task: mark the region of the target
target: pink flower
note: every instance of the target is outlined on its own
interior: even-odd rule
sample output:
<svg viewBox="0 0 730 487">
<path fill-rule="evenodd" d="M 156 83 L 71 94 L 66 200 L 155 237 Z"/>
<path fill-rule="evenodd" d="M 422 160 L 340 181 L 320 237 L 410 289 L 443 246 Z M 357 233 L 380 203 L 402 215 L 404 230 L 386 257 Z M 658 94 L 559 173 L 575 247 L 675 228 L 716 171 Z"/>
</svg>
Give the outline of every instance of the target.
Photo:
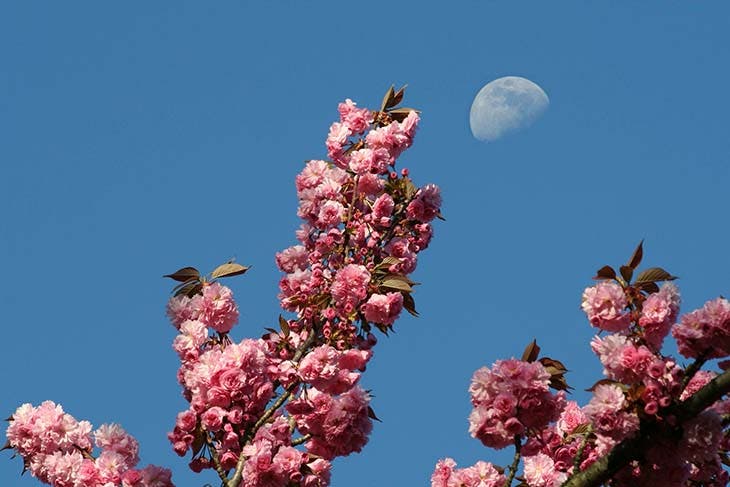
<svg viewBox="0 0 730 487">
<path fill-rule="evenodd" d="M 368 414 L 369 397 L 365 391 L 356 386 L 336 398 L 313 389 L 309 391 L 307 397 L 298 399 L 289 403 L 287 409 L 295 420 L 301 433 L 306 434 L 311 434 L 312 438 L 306 443 L 307 450 L 313 454 L 329 460 L 337 456 L 345 456 L 355 452 L 359 452 L 368 440 L 368 436 L 372 428 L 372 422 Z"/>
<path fill-rule="evenodd" d="M 394 200 L 389 194 L 385 193 L 376 199 L 373 205 L 372 213 L 373 223 L 378 226 L 386 227 L 390 226 L 390 221 L 394 206 Z"/>
<path fill-rule="evenodd" d="M 130 435 L 118 424 L 103 424 L 94 433 L 96 446 L 106 451 L 113 451 L 123 456 L 126 464 L 130 468 L 134 467 L 139 461 L 139 445 L 135 438 Z"/>
<path fill-rule="evenodd" d="M 622 287 L 616 283 L 611 281 L 602 281 L 595 286 L 587 288 L 583 293 L 582 308 L 587 315 L 592 326 L 597 327 L 610 332 L 617 332 L 626 329 L 630 324 L 630 314 L 626 311 L 627 303 Z"/>
<path fill-rule="evenodd" d="M 201 423 L 207 431 L 215 432 L 221 429 L 223 425 L 223 421 L 226 416 L 226 411 L 220 407 L 215 406 L 207 409 L 201 416 Z"/>
<path fill-rule="evenodd" d="M 373 294 L 362 307 L 363 314 L 367 320 L 374 323 L 378 323 L 386 325 L 392 325 L 398 317 L 403 307 L 403 297 L 401 293 L 397 292 L 393 292 L 385 294 Z"/>
<path fill-rule="evenodd" d="M 202 298 L 198 304 L 198 320 L 220 333 L 227 333 L 237 323 L 239 314 L 238 309 L 233 299 L 233 294 L 230 289 L 216 282 L 204 286 L 202 292 Z"/>
<path fill-rule="evenodd" d="M 524 476 L 527 483 L 530 487 L 557 487 L 567 479 L 567 474 L 555 470 L 553 461 L 547 454 L 539 453 L 536 455 L 524 458 Z"/>
<path fill-rule="evenodd" d="M 576 401 L 568 401 L 557 422 L 556 426 L 556 430 L 559 435 L 564 436 L 571 434 L 578 426 L 585 424 L 589 422 L 588 418 Z"/>
<path fill-rule="evenodd" d="M 409 204 L 406 211 L 408 218 L 425 223 L 429 222 L 435 218 L 439 213 L 442 202 L 439 186 L 429 184 L 420 189 L 414 198 Z"/>
<path fill-rule="evenodd" d="M 306 248 L 302 245 L 297 245 L 288 248 L 276 254 L 276 261 L 278 268 L 284 272 L 289 273 L 306 268 L 308 264 L 308 254 Z"/>
<path fill-rule="evenodd" d="M 708 301 L 702 308 L 682 316 L 680 322 L 673 327 L 672 332 L 677 342 L 680 353 L 686 357 L 695 358 L 702 354 L 706 358 L 722 358 L 730 355 L 730 302 L 723 298 L 718 298 L 712 301 Z"/>
<path fill-rule="evenodd" d="M 339 270 L 335 276 L 331 286 L 330 291 L 338 308 L 342 309 L 348 314 L 353 312 L 358 304 L 367 296 L 367 290 L 371 276 L 367 269 L 363 265 L 349 264 Z"/>
<path fill-rule="evenodd" d="M 326 201 L 320 208 L 317 221 L 316 223 L 318 228 L 325 230 L 338 225 L 341 223 L 345 210 L 342 204 L 336 201 Z"/>
<path fill-rule="evenodd" d="M 363 108 L 357 108 L 355 103 L 351 99 L 346 99 L 345 102 L 339 104 L 338 109 L 340 116 L 341 122 L 348 127 L 351 133 L 362 133 L 367 129 L 372 121 L 372 115 L 369 109 Z"/>
</svg>

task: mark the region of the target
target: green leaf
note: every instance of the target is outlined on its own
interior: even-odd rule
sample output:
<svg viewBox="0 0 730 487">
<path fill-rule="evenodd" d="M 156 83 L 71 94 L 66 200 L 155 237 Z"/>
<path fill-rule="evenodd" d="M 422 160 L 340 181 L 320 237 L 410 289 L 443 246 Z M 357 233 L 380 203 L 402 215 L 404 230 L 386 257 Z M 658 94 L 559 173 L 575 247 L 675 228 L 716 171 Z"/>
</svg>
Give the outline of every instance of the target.
<svg viewBox="0 0 730 487">
<path fill-rule="evenodd" d="M 611 279 L 616 279 L 616 274 L 614 269 L 610 266 L 606 265 L 599 269 L 596 274 L 593 278 L 594 280 Z"/>
<path fill-rule="evenodd" d="M 178 270 L 174 273 L 162 276 L 181 282 L 186 282 L 192 279 L 199 279 L 200 275 L 199 271 L 193 267 L 185 267 Z"/>
<path fill-rule="evenodd" d="M 627 264 L 627 266 L 634 270 L 638 267 L 643 257 L 643 239 L 642 239 L 635 250 Z"/>
<path fill-rule="evenodd" d="M 211 277 L 214 279 L 244 274 L 250 267 L 244 266 L 240 264 L 233 262 L 229 262 L 219 266 L 212 272 Z"/>
<path fill-rule="evenodd" d="M 658 267 L 654 267 L 645 270 L 640 273 L 636 278 L 635 284 L 639 284 L 649 282 L 653 282 L 670 281 L 676 279 L 676 276 L 672 276 L 670 273 L 663 269 Z"/>
<path fill-rule="evenodd" d="M 521 360 L 528 362 L 534 362 L 537 358 L 539 356 L 540 348 L 537 344 L 536 339 L 532 339 L 534 340 L 529 344 L 528 344 L 523 353 Z"/>
</svg>

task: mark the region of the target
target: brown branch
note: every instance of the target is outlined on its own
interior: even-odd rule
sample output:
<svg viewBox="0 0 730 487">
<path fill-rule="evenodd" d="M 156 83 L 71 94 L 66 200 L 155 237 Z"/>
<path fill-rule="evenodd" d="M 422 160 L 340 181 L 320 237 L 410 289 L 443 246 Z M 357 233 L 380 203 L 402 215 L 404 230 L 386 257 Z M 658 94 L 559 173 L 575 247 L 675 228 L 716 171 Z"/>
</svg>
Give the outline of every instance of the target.
<svg viewBox="0 0 730 487">
<path fill-rule="evenodd" d="M 299 386 L 299 382 L 294 382 L 286 388 L 283 394 L 270 406 L 265 411 L 251 429 L 247 431 L 243 439 L 243 445 L 248 444 L 254 437 L 259 428 L 265 424 L 286 401 L 291 398 L 293 391 Z M 233 476 L 229 479 L 223 482 L 226 487 L 237 487 L 240 483 L 242 479 L 242 473 L 246 458 L 242 452 L 238 460 Z M 315 341 L 317 333 L 313 327 L 309 335 L 296 351 L 292 361 L 296 364 Z"/>
<path fill-rule="evenodd" d="M 613 448 L 609 454 L 604 456 L 584 470 L 572 476 L 561 487 L 597 487 L 611 478 L 614 474 L 637 458 L 645 451 L 652 446 L 654 436 L 662 431 L 660 426 L 653 422 L 642 424 L 637 435 L 621 442 Z M 680 423 L 695 417 L 730 391 L 730 370 L 716 377 L 692 396 L 668 411 L 677 417 Z"/>
<path fill-rule="evenodd" d="M 512 482 L 513 481 L 517 471 L 521 457 L 521 440 L 520 435 L 515 435 L 514 438 L 515 453 L 514 456 L 513 461 L 509 468 L 509 474 L 507 479 L 504 484 L 504 487 L 510 487 Z"/>
<path fill-rule="evenodd" d="M 227 476 L 221 465 L 220 460 L 216 449 L 210 437 L 207 432 L 204 432 L 206 444 L 207 444 L 208 448 L 211 453 L 211 457 L 213 461 L 214 467 L 218 475 L 222 482 L 222 485 L 226 485 L 227 480 Z"/>
<path fill-rule="evenodd" d="M 311 434 L 307 434 L 303 436 L 292 440 L 291 442 L 291 446 L 296 446 L 304 443 L 309 440 L 312 436 Z"/>
</svg>

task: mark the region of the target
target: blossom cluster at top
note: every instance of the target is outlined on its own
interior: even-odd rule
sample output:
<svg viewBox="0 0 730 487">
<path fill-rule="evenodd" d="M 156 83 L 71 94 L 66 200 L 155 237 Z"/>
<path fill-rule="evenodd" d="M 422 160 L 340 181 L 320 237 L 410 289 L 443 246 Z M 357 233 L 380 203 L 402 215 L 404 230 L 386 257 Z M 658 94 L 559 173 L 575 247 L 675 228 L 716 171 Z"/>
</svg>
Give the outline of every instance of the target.
<svg viewBox="0 0 730 487">
<path fill-rule="evenodd" d="M 404 93 L 390 89 L 379 111 L 360 108 L 349 99 L 339 104 L 339 121 L 332 124 L 326 142 L 329 160 L 309 160 L 295 181 L 302 224 L 296 234 L 299 243 L 275 255 L 277 265 L 285 274 L 279 285 L 281 306 L 291 317 L 279 317 L 278 330 L 271 329 L 261 338 L 233 342 L 229 335 L 240 316 L 232 291 L 218 279 L 244 273 L 248 268 L 231 262 L 221 265 L 206 277 L 190 266 L 167 276 L 179 282 L 167 306 L 167 314 L 178 333 L 172 345 L 180 360 L 177 377 L 189 407 L 178 414 L 169 439 L 177 455 L 193 454 L 189 466 L 195 472 L 213 468 L 225 487 L 321 487 L 329 485 L 332 459 L 360 451 L 368 441 L 374 416 L 369 395 L 358 383 L 377 341 L 372 328 L 388 333 L 403 310 L 416 314 L 409 274 L 415 270 L 418 254 L 428 246 L 433 234 L 431 220 L 440 216 L 441 196 L 436 185 L 414 186 L 407 169 L 395 170 L 396 160 L 412 143 L 420 119 L 416 111 L 397 107 Z M 169 473 L 152 467 L 138 471 L 133 468 L 136 463 L 136 442 L 127 436 L 95 433 L 102 454 L 95 460 L 91 456 L 90 425 L 65 419 L 57 426 L 46 418 L 46 409 L 57 406 L 44 404 L 37 410 L 23 405 L 12 419 L 8 434 L 11 446 L 25 459 L 27 468 L 42 481 L 60 487 L 97 486 L 144 486 L 171 486 Z M 128 445 L 127 457 L 122 454 L 121 444 Z"/>
<path fill-rule="evenodd" d="M 192 296 L 181 294 L 169 301 L 168 314 L 180 333 L 173 344 L 182 362 L 178 377 L 191 408 L 180 413 L 170 439 L 177 454 L 193 453 L 191 468 L 242 472 L 242 486 L 281 485 L 327 486 L 331 459 L 362 450 L 372 429 L 370 397 L 358 384 L 376 342 L 371 326 L 387 332 L 405 306 L 415 313 L 408 274 L 416 268 L 417 254 L 427 247 L 432 235 L 430 221 L 439 215 L 441 200 L 438 188 L 432 184 L 418 190 L 408 179 L 408 171 L 394 172 L 395 159 L 411 145 L 419 119 L 415 110 L 394 119 L 387 111 L 371 112 L 347 100 L 339 105 L 340 121 L 333 124 L 326 142 L 331 161 L 312 160 L 295 179 L 299 203 L 298 215 L 305 221 L 297 232 L 298 244 L 276 254 L 276 263 L 285 274 L 279 285 L 282 308 L 297 315 L 291 319 L 280 318 L 279 331 L 271 331 L 261 339 L 231 343 L 226 334 L 239 316 L 231 291 L 217 282 L 203 282 L 199 292 Z"/>
<path fill-rule="evenodd" d="M 475 372 L 470 389 L 474 408 L 469 419 L 471 434 L 489 447 L 500 448 L 515 444 L 523 465 L 522 479 L 528 487 L 556 487 L 610 453 L 615 446 L 642 433 L 642 428 L 653 427 L 650 446 L 643 451 L 641 461 L 635 459 L 612 476 L 610 486 L 726 486 L 730 477 L 721 464 L 730 448 L 727 424 L 723 419 L 730 411 L 730 400 L 722 398 L 697 415 L 686 417 L 676 415 L 679 407 L 714 378 L 717 373 L 697 369 L 710 359 L 730 356 L 730 304 L 724 297 L 707 302 L 701 309 L 679 316 L 680 294 L 673 282 L 656 283 L 675 279 L 661 268 L 651 268 L 630 279 L 642 256 L 640 247 L 619 276 L 607 266 L 599 271 L 597 284 L 584 290 L 581 305 L 591 325 L 606 333 L 593 339 L 590 346 L 603 365 L 605 378 L 594 385 L 590 401 L 583 408 L 574 401 L 564 401 L 563 392 L 549 393 L 548 384 L 556 372 L 553 360 L 503 360 Z M 432 476 L 432 487 L 466 487 L 505 485 L 504 477 L 464 475 L 478 467 L 482 472 L 504 472 L 491 464 L 482 462 L 466 469 L 456 469 L 453 459 L 439 461 Z M 676 340 L 681 354 L 696 361 L 692 368 L 683 368 L 672 358 L 661 353 L 665 339 L 671 333 Z M 517 471 L 503 471 L 513 479 Z"/>
</svg>

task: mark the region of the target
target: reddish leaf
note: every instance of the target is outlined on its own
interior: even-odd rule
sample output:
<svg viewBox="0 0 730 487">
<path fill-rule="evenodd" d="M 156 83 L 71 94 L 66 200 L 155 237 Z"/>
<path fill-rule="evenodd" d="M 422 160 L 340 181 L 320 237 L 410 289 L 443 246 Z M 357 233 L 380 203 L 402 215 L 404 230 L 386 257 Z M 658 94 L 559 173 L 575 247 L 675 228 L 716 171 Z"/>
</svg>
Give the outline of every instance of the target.
<svg viewBox="0 0 730 487">
<path fill-rule="evenodd" d="M 414 299 L 410 293 L 402 293 L 403 297 L 403 306 L 411 315 L 415 317 L 419 317 L 419 313 L 416 311 Z"/>
<path fill-rule="evenodd" d="M 162 276 L 181 282 L 186 282 L 192 279 L 199 279 L 200 275 L 199 271 L 193 267 L 185 267 L 176 271 L 175 273 Z"/>
<path fill-rule="evenodd" d="M 240 264 L 232 262 L 228 262 L 219 266 L 212 272 L 211 277 L 214 279 L 218 278 L 227 277 L 244 274 L 249 268 Z"/>
<path fill-rule="evenodd" d="M 656 267 L 643 270 L 636 278 L 635 284 L 639 284 L 649 282 L 670 281 L 676 279 L 676 276 L 673 276 L 668 272 L 661 268 Z"/>
<path fill-rule="evenodd" d="M 606 265 L 599 269 L 596 274 L 593 278 L 594 280 L 609 279 L 616 279 L 616 274 L 614 269 L 610 266 Z"/>
<path fill-rule="evenodd" d="M 289 324 L 287 320 L 285 319 L 280 315 L 279 316 L 279 324 L 282 331 L 283 333 L 284 331 L 284 336 L 289 336 L 289 332 L 290 332 L 289 328 Z"/>
<path fill-rule="evenodd" d="M 402 101 L 404 94 L 407 85 L 401 88 L 396 92 L 393 95 L 386 108 L 386 109 L 395 107 L 396 106 Z"/>
<path fill-rule="evenodd" d="M 620 273 L 623 278 L 627 283 L 630 282 L 633 275 L 633 268 L 629 266 L 625 265 L 624 265 L 620 267 Z"/>
<path fill-rule="evenodd" d="M 659 286 L 654 282 L 645 282 L 638 284 L 638 288 L 643 291 L 650 294 L 655 293 L 659 291 Z"/>
<path fill-rule="evenodd" d="M 388 104 L 393 97 L 394 95 L 394 87 L 392 84 L 391 86 L 387 91 L 383 98 L 381 105 L 380 112 L 384 112 L 387 108 Z"/>
<path fill-rule="evenodd" d="M 382 422 L 376 415 L 373 410 L 372 407 L 368 406 L 368 417 L 379 422 Z"/>
<path fill-rule="evenodd" d="M 413 291 L 411 286 L 412 282 L 407 277 L 399 275 L 388 275 L 383 280 L 380 285 L 381 288 L 385 288 L 408 292 Z"/>
<path fill-rule="evenodd" d="M 635 250 L 627 264 L 628 267 L 635 270 L 640 263 L 643 257 L 643 239 L 642 239 Z"/>
<path fill-rule="evenodd" d="M 525 349 L 522 356 L 521 360 L 528 362 L 534 362 L 537 358 L 539 356 L 540 348 L 537 344 L 536 339 L 533 340 Z"/>
<path fill-rule="evenodd" d="M 605 384 L 622 386 L 623 384 L 617 381 L 609 379 L 601 379 L 594 383 L 590 388 L 586 389 L 586 391 L 591 392 L 593 392 L 597 386 Z"/>
</svg>

